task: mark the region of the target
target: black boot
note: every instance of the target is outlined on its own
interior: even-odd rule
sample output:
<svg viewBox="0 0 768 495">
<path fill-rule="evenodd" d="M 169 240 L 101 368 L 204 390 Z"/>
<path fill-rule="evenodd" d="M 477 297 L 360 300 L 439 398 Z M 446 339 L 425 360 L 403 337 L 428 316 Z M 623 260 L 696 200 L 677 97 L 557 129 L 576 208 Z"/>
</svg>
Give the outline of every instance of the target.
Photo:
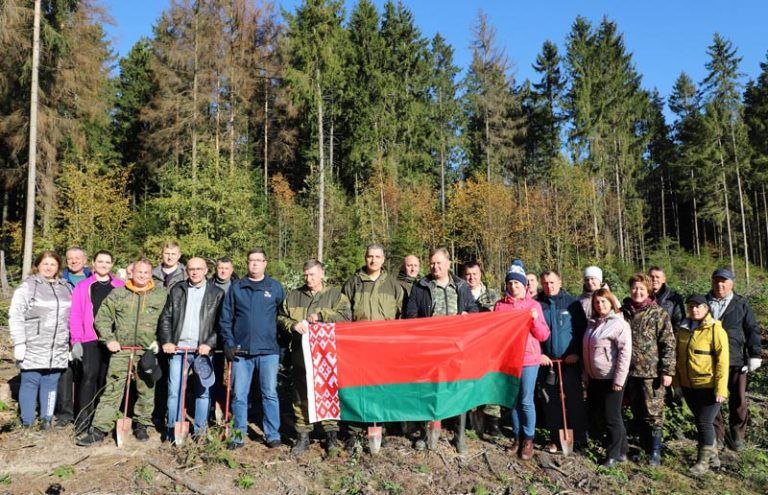
<svg viewBox="0 0 768 495">
<path fill-rule="evenodd" d="M 649 464 L 652 466 L 658 466 L 661 464 L 662 442 L 663 434 L 662 430 L 653 430 L 651 438 L 651 447 L 649 459 Z"/>
<path fill-rule="evenodd" d="M 337 432 L 335 431 L 326 432 L 326 452 L 329 457 L 334 457 L 338 455 L 339 451 L 339 446 Z"/>
<path fill-rule="evenodd" d="M 141 424 L 134 424 L 133 429 L 133 434 L 136 439 L 141 442 L 145 442 L 145 441 L 149 440 L 149 436 L 146 425 Z"/>
<path fill-rule="evenodd" d="M 499 422 L 500 418 L 493 416 L 486 416 L 485 423 L 486 421 L 486 433 L 488 437 L 493 438 L 498 438 L 502 436 L 502 434 L 499 426 Z"/>
<path fill-rule="evenodd" d="M 297 439 L 294 445 L 291 450 L 291 454 L 294 456 L 300 456 L 306 452 L 309 448 L 310 444 L 309 432 L 299 432 Z"/>
<path fill-rule="evenodd" d="M 86 434 L 77 439 L 76 445 L 81 446 L 90 446 L 97 443 L 101 442 L 105 437 L 105 433 L 95 428 L 90 427 Z"/>
</svg>

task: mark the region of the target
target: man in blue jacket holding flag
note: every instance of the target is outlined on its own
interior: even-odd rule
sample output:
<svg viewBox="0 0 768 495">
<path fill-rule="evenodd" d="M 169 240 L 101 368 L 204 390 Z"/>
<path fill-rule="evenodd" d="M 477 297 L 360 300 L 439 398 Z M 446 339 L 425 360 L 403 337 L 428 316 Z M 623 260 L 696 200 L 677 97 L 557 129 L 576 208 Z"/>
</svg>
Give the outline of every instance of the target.
<svg viewBox="0 0 768 495">
<path fill-rule="evenodd" d="M 232 408 L 234 419 L 233 433 L 228 447 L 234 449 L 242 447 L 247 435 L 248 397 L 254 370 L 257 374 L 263 409 L 263 431 L 266 445 L 271 448 L 280 447 L 280 411 L 277 390 L 277 380 L 280 352 L 277 340 L 277 315 L 285 297 L 282 285 L 266 274 L 267 259 L 264 249 L 254 248 L 248 254 L 248 275 L 232 283 L 222 306 L 220 324 L 226 358 L 233 363 L 233 395 Z"/>
</svg>

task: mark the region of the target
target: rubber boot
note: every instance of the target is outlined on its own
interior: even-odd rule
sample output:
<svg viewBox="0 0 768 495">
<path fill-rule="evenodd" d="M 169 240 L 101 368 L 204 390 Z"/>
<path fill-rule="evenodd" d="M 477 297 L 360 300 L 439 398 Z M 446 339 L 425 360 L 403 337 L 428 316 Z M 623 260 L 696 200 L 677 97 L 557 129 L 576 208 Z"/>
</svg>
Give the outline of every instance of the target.
<svg viewBox="0 0 768 495">
<path fill-rule="evenodd" d="M 501 437 L 502 435 L 499 425 L 500 418 L 493 416 L 487 416 L 485 420 L 486 422 L 486 433 L 489 438 L 496 439 Z"/>
<path fill-rule="evenodd" d="M 698 452 L 697 461 L 689 470 L 690 473 L 695 476 L 700 476 L 709 471 L 710 466 L 710 462 L 713 456 L 717 456 L 716 448 L 712 446 L 698 446 Z"/>
<path fill-rule="evenodd" d="M 309 448 L 310 443 L 309 432 L 299 432 L 298 437 L 294 445 L 291 450 L 291 454 L 294 456 L 300 456 L 306 452 Z"/>
<path fill-rule="evenodd" d="M 335 431 L 327 431 L 326 434 L 326 452 L 329 457 L 336 457 L 339 453 L 339 446 L 337 432 Z"/>
<path fill-rule="evenodd" d="M 462 455 L 466 453 L 467 451 L 465 432 L 466 426 L 466 413 L 464 413 L 459 416 L 459 422 L 456 434 L 455 441 L 455 446 L 458 453 Z"/>
<path fill-rule="evenodd" d="M 653 430 L 651 438 L 651 449 L 649 455 L 649 465 L 654 466 L 659 466 L 661 463 L 661 459 L 663 436 L 663 432 L 660 430 Z"/>
</svg>

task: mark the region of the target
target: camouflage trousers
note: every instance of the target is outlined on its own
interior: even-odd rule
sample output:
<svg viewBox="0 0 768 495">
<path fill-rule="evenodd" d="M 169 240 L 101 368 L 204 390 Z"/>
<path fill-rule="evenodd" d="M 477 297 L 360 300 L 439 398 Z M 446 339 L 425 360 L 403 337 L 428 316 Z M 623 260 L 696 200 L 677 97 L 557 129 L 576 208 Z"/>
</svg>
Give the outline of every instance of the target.
<svg viewBox="0 0 768 495">
<path fill-rule="evenodd" d="M 305 368 L 301 359 L 292 359 L 293 367 L 293 409 L 295 417 L 295 428 L 298 433 L 308 433 L 312 431 L 314 427 L 309 421 L 306 374 Z M 339 431 L 338 421 L 330 420 L 320 422 L 320 426 L 323 432 Z M 301 354 L 301 348 L 297 351 Z"/>
<path fill-rule="evenodd" d="M 631 377 L 627 381 L 625 393 L 624 397 L 631 409 L 634 423 L 651 431 L 662 429 L 664 420 L 665 391 L 660 378 L 653 378 Z"/>
<path fill-rule="evenodd" d="M 121 418 L 123 413 L 120 407 L 125 396 L 125 390 L 130 354 L 127 350 L 112 354 L 108 369 L 105 388 L 95 412 L 92 426 L 105 433 L 110 431 L 114 428 L 117 419 Z M 136 373 L 137 365 L 144 352 L 140 351 L 134 356 L 132 378 L 135 387 L 132 387 L 130 400 L 132 403 L 135 397 L 133 420 L 135 423 L 151 427 L 155 393 L 154 386 L 146 383 Z"/>
</svg>

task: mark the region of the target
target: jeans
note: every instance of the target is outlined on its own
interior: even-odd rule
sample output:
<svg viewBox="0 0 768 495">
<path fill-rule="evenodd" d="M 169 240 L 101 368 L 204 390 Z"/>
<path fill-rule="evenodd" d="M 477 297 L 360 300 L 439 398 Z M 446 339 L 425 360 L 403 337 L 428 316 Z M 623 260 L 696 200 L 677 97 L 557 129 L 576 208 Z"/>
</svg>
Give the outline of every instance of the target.
<svg viewBox="0 0 768 495">
<path fill-rule="evenodd" d="M 168 394 L 167 401 L 167 427 L 172 430 L 176 421 L 182 421 L 186 419 L 181 417 L 181 390 L 182 384 L 184 353 L 178 353 L 171 356 L 169 360 Z M 210 406 L 209 395 L 209 388 L 202 385 L 195 374 L 194 379 L 187 378 L 187 387 L 191 385 L 194 391 L 195 401 L 194 412 L 194 430 L 196 434 L 204 432 L 207 427 L 209 407 Z M 197 354 L 193 353 L 188 353 L 186 370 L 188 373 Z"/>
<path fill-rule="evenodd" d="M 237 357 L 233 364 L 232 370 L 233 376 L 233 389 L 232 410 L 234 418 L 234 425 L 232 442 L 243 443 L 247 435 L 248 405 L 248 396 L 254 371 L 258 372 L 259 387 L 262 395 L 263 423 L 262 428 L 267 442 L 280 439 L 280 413 L 277 389 L 277 376 L 279 364 L 279 355 L 274 353 L 269 355 L 249 356 Z"/>
<path fill-rule="evenodd" d="M 536 417 L 536 413 L 534 401 L 534 395 L 538 373 L 539 365 L 533 365 L 531 366 L 524 366 L 522 370 L 520 387 L 515 407 L 512 411 L 512 427 L 514 435 L 522 438 L 531 439 L 535 437 Z M 521 426 L 521 416 L 524 421 Z"/>
<path fill-rule="evenodd" d="M 50 420 L 54 413 L 56 401 L 58 381 L 62 370 L 22 370 L 19 394 L 20 412 L 23 426 L 30 426 L 35 421 L 37 400 L 39 400 L 40 406 L 40 418 L 46 420 Z"/>
</svg>

